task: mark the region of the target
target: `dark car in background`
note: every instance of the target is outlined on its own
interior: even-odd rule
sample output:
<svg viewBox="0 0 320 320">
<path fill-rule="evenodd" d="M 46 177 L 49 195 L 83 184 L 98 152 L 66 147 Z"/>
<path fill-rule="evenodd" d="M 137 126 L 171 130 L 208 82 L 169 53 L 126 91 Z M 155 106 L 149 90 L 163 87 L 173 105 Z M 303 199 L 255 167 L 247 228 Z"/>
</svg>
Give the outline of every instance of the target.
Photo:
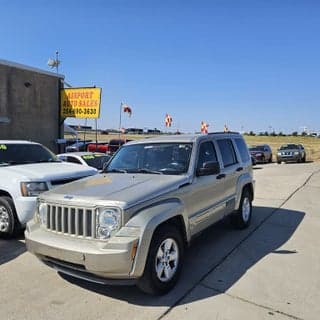
<svg viewBox="0 0 320 320">
<path fill-rule="evenodd" d="M 265 144 L 261 145 L 258 145 L 250 147 L 249 149 L 251 156 L 255 158 L 257 164 L 258 163 L 271 163 L 272 161 L 272 151 L 269 145 Z"/>
<path fill-rule="evenodd" d="M 68 152 L 74 152 L 85 151 L 87 150 L 87 146 L 91 143 L 92 143 L 92 140 L 79 140 L 73 144 L 66 146 L 65 151 Z"/>
<path fill-rule="evenodd" d="M 301 144 L 284 144 L 278 149 L 277 156 L 277 163 L 279 164 L 282 162 L 305 162 L 306 160 L 306 152 L 303 145 Z"/>
</svg>

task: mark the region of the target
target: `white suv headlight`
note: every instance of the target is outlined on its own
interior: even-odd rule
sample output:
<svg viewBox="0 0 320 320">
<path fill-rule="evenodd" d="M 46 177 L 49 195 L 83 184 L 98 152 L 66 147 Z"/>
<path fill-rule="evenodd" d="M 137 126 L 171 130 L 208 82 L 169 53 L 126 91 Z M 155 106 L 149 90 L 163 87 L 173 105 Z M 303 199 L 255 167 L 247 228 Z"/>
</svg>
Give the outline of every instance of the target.
<svg viewBox="0 0 320 320">
<path fill-rule="evenodd" d="M 114 208 L 101 208 L 98 213 L 97 218 L 97 238 L 100 239 L 107 239 L 109 238 L 120 228 L 121 224 L 121 213 L 120 209 Z"/>
<path fill-rule="evenodd" d="M 21 192 L 22 196 L 28 197 L 29 196 L 37 196 L 41 193 L 48 190 L 48 186 L 46 182 L 21 182 Z"/>
</svg>

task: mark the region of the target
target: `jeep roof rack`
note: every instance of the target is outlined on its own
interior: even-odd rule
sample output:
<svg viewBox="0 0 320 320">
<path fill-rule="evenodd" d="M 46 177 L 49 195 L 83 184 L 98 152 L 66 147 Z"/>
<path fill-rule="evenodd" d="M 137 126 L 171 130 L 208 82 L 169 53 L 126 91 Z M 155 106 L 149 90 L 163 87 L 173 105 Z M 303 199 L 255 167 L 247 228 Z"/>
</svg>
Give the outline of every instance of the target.
<svg viewBox="0 0 320 320">
<path fill-rule="evenodd" d="M 208 135 L 221 134 L 239 134 L 239 132 L 230 131 L 226 132 L 220 131 L 222 132 L 209 132 Z"/>
</svg>

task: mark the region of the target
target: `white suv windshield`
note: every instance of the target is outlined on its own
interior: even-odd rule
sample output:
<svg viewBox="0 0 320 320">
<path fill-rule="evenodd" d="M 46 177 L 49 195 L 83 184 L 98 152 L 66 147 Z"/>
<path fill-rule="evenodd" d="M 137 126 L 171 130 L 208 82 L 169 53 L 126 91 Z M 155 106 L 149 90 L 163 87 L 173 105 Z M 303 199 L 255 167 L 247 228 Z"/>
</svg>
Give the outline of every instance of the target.
<svg viewBox="0 0 320 320">
<path fill-rule="evenodd" d="M 142 173 L 167 174 L 184 174 L 188 171 L 192 147 L 192 143 L 152 143 L 148 144 L 142 144 L 126 145 L 121 148 L 111 161 L 106 169 L 106 172 L 119 172 Z"/>
<path fill-rule="evenodd" d="M 15 144 L 9 143 L 11 144 L 0 144 L 0 165 L 15 165 L 32 163 L 47 162 L 60 162 L 54 154 L 42 145 L 34 144 Z"/>
</svg>

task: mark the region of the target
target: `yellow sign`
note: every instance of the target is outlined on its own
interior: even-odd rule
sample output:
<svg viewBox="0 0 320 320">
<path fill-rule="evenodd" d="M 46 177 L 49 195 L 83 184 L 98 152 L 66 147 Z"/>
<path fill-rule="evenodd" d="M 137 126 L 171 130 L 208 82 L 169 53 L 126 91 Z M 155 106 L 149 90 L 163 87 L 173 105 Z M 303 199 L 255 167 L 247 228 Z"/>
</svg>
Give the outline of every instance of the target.
<svg viewBox="0 0 320 320">
<path fill-rule="evenodd" d="M 101 88 L 65 88 L 60 91 L 61 99 L 61 117 L 90 118 L 99 118 L 100 112 Z"/>
</svg>

